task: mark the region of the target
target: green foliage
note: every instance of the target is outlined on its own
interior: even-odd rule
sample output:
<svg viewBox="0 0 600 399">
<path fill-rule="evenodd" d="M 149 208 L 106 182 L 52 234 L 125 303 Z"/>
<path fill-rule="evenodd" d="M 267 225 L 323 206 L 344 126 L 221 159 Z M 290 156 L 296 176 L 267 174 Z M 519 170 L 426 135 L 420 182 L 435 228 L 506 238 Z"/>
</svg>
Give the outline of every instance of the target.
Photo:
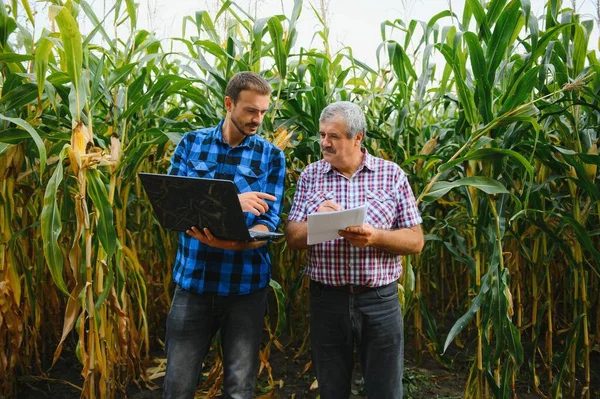
<svg viewBox="0 0 600 399">
<path fill-rule="evenodd" d="M 298 176 L 307 164 L 319 159 L 318 120 L 321 110 L 331 101 L 348 100 L 361 104 L 368 118 L 366 147 L 373 154 L 401 164 L 408 175 L 423 212 L 427 244 L 422 254 L 405 258 L 400 297 L 417 356 L 427 351 L 444 365 L 451 364 L 445 352 L 456 342 L 474 359 L 465 397 L 512 397 L 517 379 L 530 380 L 533 389 L 552 397 L 590 395 L 592 378 L 590 358 L 597 336 L 600 268 L 598 147 L 600 78 L 596 51 L 589 51 L 591 24 L 559 1 L 548 1 L 543 17 L 534 14 L 528 1 L 467 1 L 462 18 L 443 10 L 428 21 L 389 20 L 381 23 L 382 43 L 376 51 L 376 67 L 354 58 L 350 47 L 332 53 L 324 17 L 314 37 L 322 40 L 322 48 L 296 48 L 296 25 L 304 5 L 295 0 L 292 14 L 253 19 L 231 1 L 224 2 L 215 15 L 202 10 L 182 20 L 182 35 L 168 44 L 137 28 L 136 3 L 117 1 L 107 15 L 98 17 L 86 0 L 50 6 L 59 32 L 44 32 L 29 49 L 15 46 L 16 12 L 24 12 L 33 21 L 27 0 L 11 16 L 0 0 L 0 45 L 1 87 L 0 110 L 0 273 L 7 284 L 3 317 L 29 334 L 4 346 L 16 362 L 0 362 L 0 378 L 11 378 L 0 395 L 12 394 L 16 364 L 27 374 L 49 356 L 46 347 L 56 349 L 56 360 L 68 335 L 77 335 L 77 351 L 86 380 L 84 396 L 111 396 L 134 378 L 144 378 L 151 344 L 170 303 L 170 271 L 176 246 L 175 235 L 160 228 L 138 180 L 138 171 L 166 172 L 174 145 L 185 131 L 216 124 L 223 116 L 223 93 L 229 78 L 238 71 L 252 70 L 263 74 L 273 85 L 275 95 L 262 133 L 286 152 L 288 167 L 284 220 L 291 204 Z M 307 286 L 302 271 L 305 254 L 289 251 L 282 241 L 271 246 L 277 318 L 267 317 L 271 343 L 283 351 L 282 336 L 307 342 Z M 95 27 L 82 37 L 76 20 L 79 8 Z M 128 37 L 110 37 L 115 27 L 129 27 Z M 555 352 L 556 331 L 565 331 L 564 342 Z M 0 322 L 0 338 L 13 330 Z"/>
</svg>

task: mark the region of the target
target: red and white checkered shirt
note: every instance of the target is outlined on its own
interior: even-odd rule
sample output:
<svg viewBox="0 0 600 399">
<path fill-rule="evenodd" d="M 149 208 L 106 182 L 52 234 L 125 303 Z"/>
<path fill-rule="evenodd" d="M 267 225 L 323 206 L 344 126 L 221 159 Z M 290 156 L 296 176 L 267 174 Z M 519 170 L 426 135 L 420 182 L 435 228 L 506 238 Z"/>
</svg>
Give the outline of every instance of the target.
<svg viewBox="0 0 600 399">
<path fill-rule="evenodd" d="M 416 205 L 414 196 L 406 175 L 397 164 L 372 156 L 363 149 L 364 157 L 361 165 L 351 178 L 346 177 L 324 160 L 310 164 L 302 173 L 298 182 L 293 204 L 288 217 L 289 221 L 306 222 L 309 214 L 316 212 L 320 204 L 326 200 L 332 200 L 346 209 L 367 205 L 367 216 L 365 222 L 379 229 L 388 229 L 407 228 L 420 224 L 422 220 Z M 375 287 L 386 285 L 398 279 L 402 272 L 401 258 L 373 247 L 357 248 L 341 237 L 334 240 L 315 245 L 309 246 L 306 273 L 311 279 L 330 285 L 338 286 L 351 284 Z"/>
</svg>

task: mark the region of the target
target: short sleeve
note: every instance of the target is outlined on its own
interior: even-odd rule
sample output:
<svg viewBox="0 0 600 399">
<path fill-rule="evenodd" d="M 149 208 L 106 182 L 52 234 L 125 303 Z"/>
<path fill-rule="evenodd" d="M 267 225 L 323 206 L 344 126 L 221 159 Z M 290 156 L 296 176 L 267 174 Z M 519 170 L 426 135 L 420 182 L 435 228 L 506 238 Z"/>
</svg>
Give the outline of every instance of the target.
<svg viewBox="0 0 600 399">
<path fill-rule="evenodd" d="M 305 169 L 301 174 L 297 184 L 293 202 L 292 207 L 289 213 L 288 217 L 288 221 L 301 222 L 305 222 L 307 219 L 307 196 L 308 186 L 307 182 L 308 178 L 307 172 Z"/>
<path fill-rule="evenodd" d="M 398 207 L 397 211 L 398 215 L 396 225 L 401 228 L 408 228 L 422 223 L 422 219 L 416 203 L 414 195 L 407 178 L 406 174 L 401 170 L 398 180 L 398 185 L 397 189 L 398 197 Z"/>
</svg>

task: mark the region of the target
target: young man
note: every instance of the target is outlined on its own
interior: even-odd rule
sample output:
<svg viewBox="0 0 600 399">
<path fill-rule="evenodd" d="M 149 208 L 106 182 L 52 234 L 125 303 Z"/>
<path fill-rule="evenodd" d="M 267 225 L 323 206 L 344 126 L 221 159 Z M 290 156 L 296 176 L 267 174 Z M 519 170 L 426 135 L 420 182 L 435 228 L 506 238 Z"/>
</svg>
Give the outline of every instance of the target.
<svg viewBox="0 0 600 399">
<path fill-rule="evenodd" d="M 164 398 L 193 398 L 202 368 L 202 363 L 216 332 L 220 329 L 224 366 L 224 397 L 233 399 L 252 398 L 259 361 L 259 349 L 266 304 L 266 288 L 271 276 L 270 261 L 265 242 L 242 242 L 217 239 L 209 230 L 191 226 L 187 233 L 181 233 L 173 273 L 176 288 L 168 318 L 166 338 L 167 368 L 164 385 Z M 226 116 L 217 126 L 186 133 L 176 148 L 169 173 L 174 175 L 233 180 L 237 187 L 243 211 L 247 212 L 246 223 L 250 228 L 273 232 L 279 224 L 284 187 L 285 163 L 283 152 L 256 134 L 269 107 L 271 90 L 269 84 L 259 75 L 249 72 L 235 74 L 228 84 L 225 98 Z"/>
<path fill-rule="evenodd" d="M 420 252 L 425 242 L 420 226 L 421 220 L 407 177 L 398 165 L 372 156 L 360 147 L 366 131 L 365 115 L 358 106 L 349 102 L 337 102 L 325 108 L 320 117 L 320 134 L 323 159 L 308 166 L 301 174 L 286 229 L 286 238 L 290 248 L 308 248 L 306 274 L 311 278 L 311 335 L 312 355 L 322 399 L 349 398 L 353 365 L 353 344 L 356 343 L 368 397 L 380 399 L 402 398 L 403 350 L 402 316 L 398 298 L 397 280 L 402 273 L 400 255 Z M 367 204 L 367 219 L 365 224 L 351 227 L 339 232 L 341 238 L 315 245 L 307 246 L 307 215 L 317 212 L 327 212 L 356 207 Z"/>
</svg>

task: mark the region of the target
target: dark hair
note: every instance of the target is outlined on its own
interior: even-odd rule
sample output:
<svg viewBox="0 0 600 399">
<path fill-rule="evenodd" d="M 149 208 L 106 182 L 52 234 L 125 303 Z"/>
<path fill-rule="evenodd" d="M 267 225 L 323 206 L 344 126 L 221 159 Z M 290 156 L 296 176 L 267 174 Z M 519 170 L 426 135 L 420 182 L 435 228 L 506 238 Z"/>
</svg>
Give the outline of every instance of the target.
<svg viewBox="0 0 600 399">
<path fill-rule="evenodd" d="M 265 95 L 270 95 L 272 90 L 268 82 L 261 76 L 253 72 L 238 72 L 231 78 L 226 88 L 225 95 L 231 98 L 234 104 L 236 103 L 241 92 L 245 90 L 250 90 Z"/>
</svg>

